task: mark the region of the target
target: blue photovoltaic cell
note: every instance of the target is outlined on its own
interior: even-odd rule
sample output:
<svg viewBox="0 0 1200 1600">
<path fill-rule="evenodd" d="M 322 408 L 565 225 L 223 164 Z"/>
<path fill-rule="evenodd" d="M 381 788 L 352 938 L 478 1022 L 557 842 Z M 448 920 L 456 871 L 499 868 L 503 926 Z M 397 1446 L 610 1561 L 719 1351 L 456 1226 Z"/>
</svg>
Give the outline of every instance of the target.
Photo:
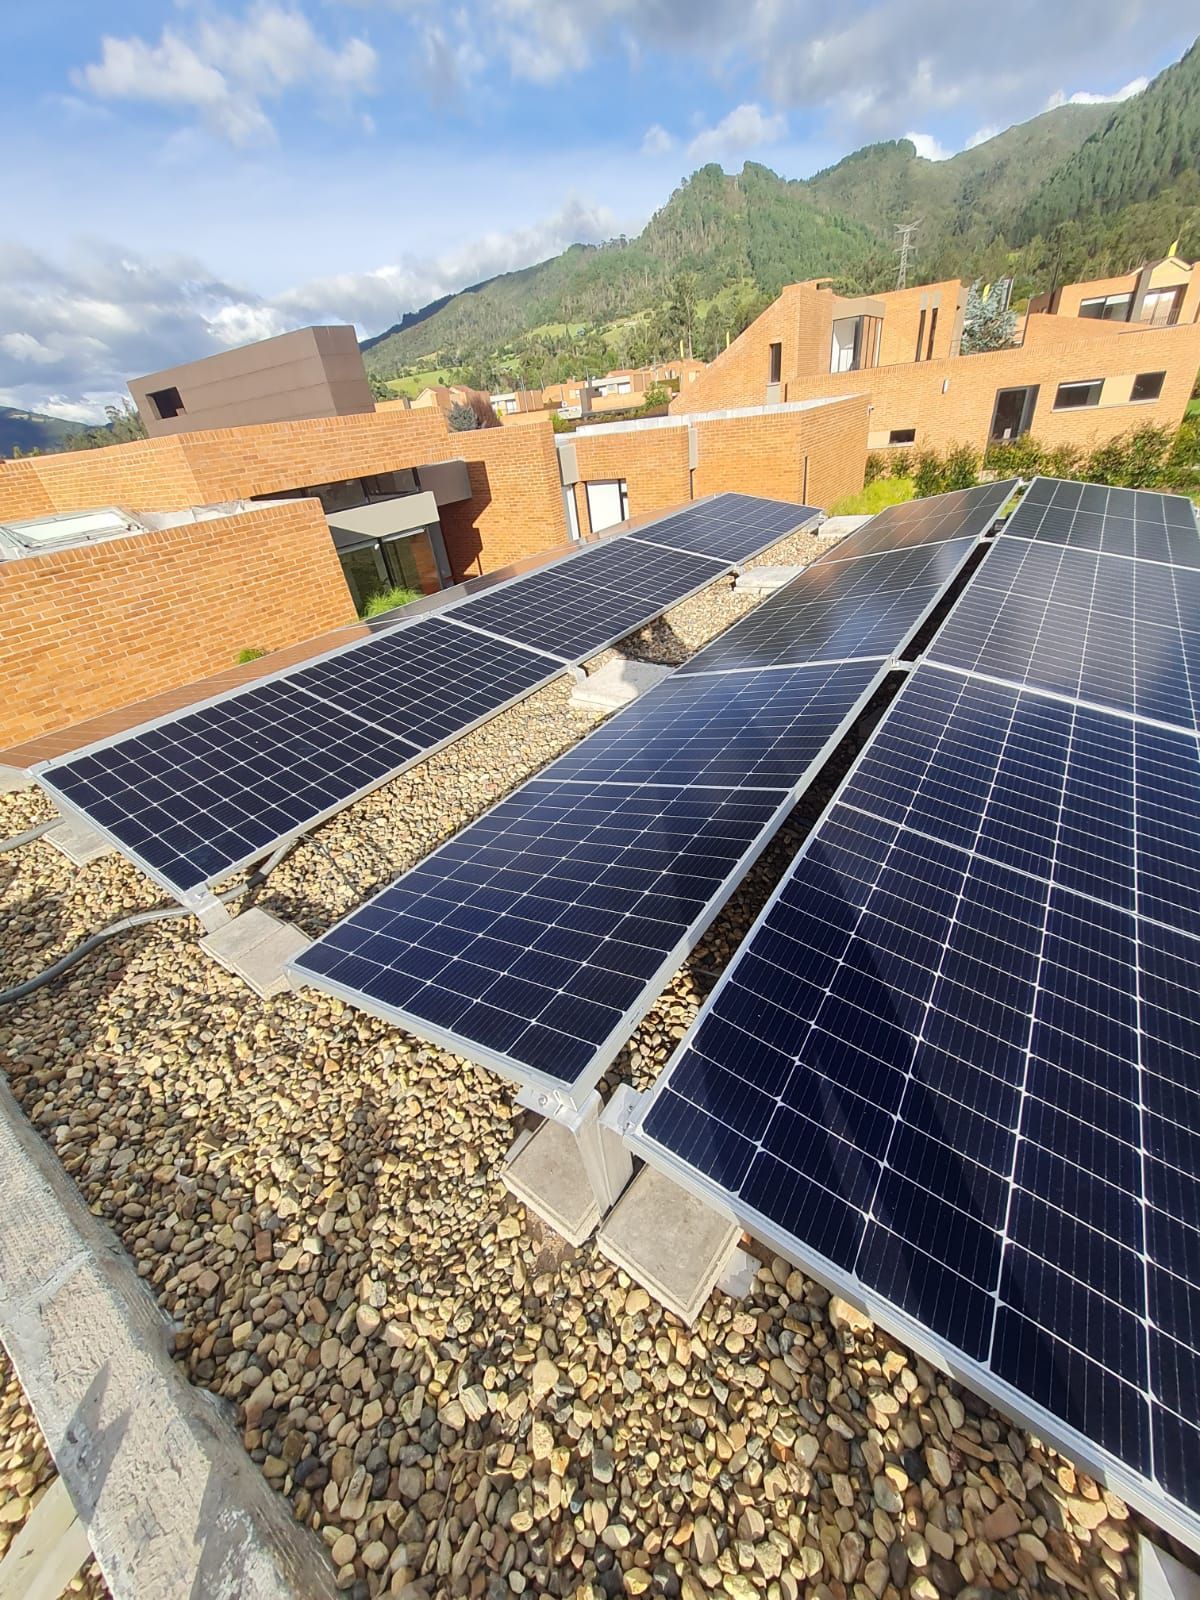
<svg viewBox="0 0 1200 1600">
<path fill-rule="evenodd" d="M 710 501 L 701 502 L 671 517 L 659 520 L 630 534 L 631 541 L 656 543 L 733 563 L 748 559 L 821 514 L 817 508 L 773 501 L 727 492 Z"/>
<path fill-rule="evenodd" d="M 506 1062 L 570 1085 L 588 1069 L 608 1043 L 615 1054 L 628 1011 L 655 998 L 649 982 L 697 923 L 702 926 L 715 900 L 775 820 L 787 796 L 777 791 L 556 783 L 550 775 L 529 783 L 311 946 L 292 966 L 298 976 L 493 1064 Z"/>
<path fill-rule="evenodd" d="M 688 554 L 623 537 L 590 546 L 554 566 L 528 575 L 455 605 L 448 615 L 454 619 L 572 661 L 581 661 L 712 581 L 725 569 L 727 563 L 710 557 Z"/>
<path fill-rule="evenodd" d="M 829 666 L 814 666 L 697 678 L 669 677 L 553 764 L 556 778 L 589 782 L 661 783 L 681 787 L 698 784 L 737 787 L 789 788 L 819 754 L 857 702 L 882 676 L 882 663 L 874 659 Z"/>
<path fill-rule="evenodd" d="M 1000 538 L 989 551 L 926 655 L 931 661 L 1076 698 L 1186 728 L 1196 728 L 1200 679 L 1200 570 L 1101 556 L 1064 546 Z"/>
<path fill-rule="evenodd" d="M 438 616 L 428 616 L 412 626 L 381 633 L 363 645 L 290 673 L 287 681 L 320 700 L 410 740 L 418 749 L 429 750 L 546 680 L 555 665 L 545 654 L 487 637 Z"/>
<path fill-rule="evenodd" d="M 1018 508 L 1002 529 L 1005 536 L 1023 538 L 1097 553 L 1155 561 L 1183 567 L 1200 568 L 1200 540 L 1192 501 L 1186 497 L 1037 477 L 1029 487 Z"/>
<path fill-rule="evenodd" d="M 891 654 L 907 642 L 978 544 L 972 537 L 867 556 L 853 561 L 816 563 L 697 654 L 679 670 L 684 675 L 798 664 L 805 662 Z"/>
<path fill-rule="evenodd" d="M 760 1217 L 818 1268 L 833 1266 L 1122 1461 L 1147 1487 L 1200 1511 L 1200 915 L 1200 754 L 1196 737 L 923 666 L 913 675 L 664 1074 L 641 1125 L 648 1149 L 669 1152 L 730 1197 L 752 1227 Z"/>
<path fill-rule="evenodd" d="M 320 939 L 294 963 L 295 974 L 491 1065 L 572 1085 L 602 1069 L 655 996 L 664 971 L 695 941 L 742 870 L 786 813 L 797 784 L 851 720 L 885 671 L 880 662 L 853 662 L 838 667 L 664 682 Z"/>
<path fill-rule="evenodd" d="M 261 854 L 279 839 L 373 786 L 418 754 L 414 744 L 316 700 L 284 679 L 268 682 L 62 762 L 41 777 L 42 785 L 85 815 L 174 890 L 186 892 Z"/>
<path fill-rule="evenodd" d="M 989 530 L 1015 489 L 1017 480 L 1010 479 L 963 491 L 904 502 L 887 508 L 862 527 L 839 541 L 821 558 L 822 564 L 853 559 L 882 552 L 978 536 Z"/>
</svg>

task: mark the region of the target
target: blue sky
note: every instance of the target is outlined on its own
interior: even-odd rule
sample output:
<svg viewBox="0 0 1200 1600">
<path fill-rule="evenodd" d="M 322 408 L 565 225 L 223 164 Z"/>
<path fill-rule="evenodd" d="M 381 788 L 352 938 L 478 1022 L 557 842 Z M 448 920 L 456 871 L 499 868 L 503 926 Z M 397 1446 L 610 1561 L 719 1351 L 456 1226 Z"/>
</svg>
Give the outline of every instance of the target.
<svg viewBox="0 0 1200 1600">
<path fill-rule="evenodd" d="M 1113 97 L 1133 91 L 1191 43 L 1195 0 L 1064 0 L 975 5 L 968 0 L 848 0 L 837 9 L 812 0 L 145 0 L 48 0 L 5 8 L 6 83 L 0 118 L 8 158 L 0 223 L 0 403 L 91 416 L 131 375 L 311 321 L 351 320 L 372 334 L 436 295 L 554 253 L 570 242 L 636 232 L 682 177 L 709 159 L 735 171 L 751 157 L 788 176 L 804 177 L 867 140 L 912 135 L 922 153 L 938 159 L 1070 96 Z"/>
</svg>

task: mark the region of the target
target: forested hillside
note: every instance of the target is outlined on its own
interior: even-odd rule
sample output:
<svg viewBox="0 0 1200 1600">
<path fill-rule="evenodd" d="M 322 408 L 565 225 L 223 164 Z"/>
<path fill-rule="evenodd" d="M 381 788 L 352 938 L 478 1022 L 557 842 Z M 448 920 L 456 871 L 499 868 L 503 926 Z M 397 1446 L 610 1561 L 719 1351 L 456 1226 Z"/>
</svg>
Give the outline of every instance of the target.
<svg viewBox="0 0 1200 1600">
<path fill-rule="evenodd" d="M 0 407 L 0 458 L 22 453 L 54 451 L 62 448 L 68 439 L 84 430 L 86 425 L 16 408 Z"/>
<path fill-rule="evenodd" d="M 687 347 L 709 359 L 789 281 L 827 275 L 849 292 L 871 292 L 894 286 L 894 224 L 920 218 L 909 282 L 1013 276 L 1017 300 L 1059 281 L 1126 271 L 1166 251 L 1177 238 L 1183 255 L 1200 257 L 1200 46 L 1194 46 L 1140 95 L 1117 105 L 1066 105 L 1044 113 L 944 162 L 925 161 L 905 139 L 866 146 L 808 180 L 788 180 L 753 162 L 733 176 L 710 164 L 686 179 L 636 239 L 572 248 L 551 260 L 482 283 L 418 311 L 363 347 L 370 372 L 384 378 L 436 363 L 484 386 L 551 382 L 613 364 L 643 364 Z"/>
</svg>

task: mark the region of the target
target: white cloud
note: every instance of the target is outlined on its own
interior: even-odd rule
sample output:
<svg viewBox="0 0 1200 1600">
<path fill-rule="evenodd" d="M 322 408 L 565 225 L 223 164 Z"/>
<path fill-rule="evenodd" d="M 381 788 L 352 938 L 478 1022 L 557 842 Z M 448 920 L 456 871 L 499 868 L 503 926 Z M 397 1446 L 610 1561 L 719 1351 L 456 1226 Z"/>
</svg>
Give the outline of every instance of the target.
<svg viewBox="0 0 1200 1600">
<path fill-rule="evenodd" d="M 990 124 L 980 128 L 968 138 L 964 147 L 966 149 L 973 149 L 997 136 L 1002 130 L 998 125 Z"/>
<path fill-rule="evenodd" d="M 660 124 L 654 123 L 646 131 L 642 142 L 641 151 L 644 156 L 655 157 L 665 154 L 674 148 L 676 142 L 673 135 Z"/>
<path fill-rule="evenodd" d="M 1110 95 L 1085 91 L 1077 91 L 1068 96 L 1061 90 L 1055 91 L 1048 99 L 1047 108 L 1052 109 L 1065 104 L 1102 104 L 1123 102 L 1141 93 L 1147 86 L 1149 81 L 1146 76 L 1138 76 Z"/>
<path fill-rule="evenodd" d="M 780 141 L 787 133 L 787 121 L 782 113 L 766 114 L 757 103 L 743 103 L 732 110 L 714 126 L 701 130 L 688 145 L 688 157 L 701 162 L 737 158 L 745 151 Z"/>
<path fill-rule="evenodd" d="M 64 262 L 15 246 L 0 246 L 0 327 L 10 330 L 0 337 L 0 403 L 64 415 L 99 416 L 104 403 L 122 395 L 127 378 L 315 322 L 354 322 L 363 334 L 376 333 L 424 303 L 493 275 L 530 265 L 576 242 L 596 243 L 618 231 L 613 213 L 570 196 L 558 210 L 529 227 L 491 232 L 437 258 L 407 256 L 369 271 L 332 275 L 266 297 L 220 279 L 192 258 L 170 257 L 150 260 L 110 246 L 92 244 Z"/>
<path fill-rule="evenodd" d="M 103 37 L 100 58 L 71 75 L 76 87 L 101 99 L 141 102 L 197 116 L 210 130 L 234 145 L 244 146 L 271 139 L 275 131 L 263 103 L 303 88 L 319 100 L 332 103 L 373 90 L 377 61 L 375 50 L 363 38 L 351 37 L 338 47 L 322 41 L 303 12 L 271 0 L 256 0 L 241 17 L 215 12 L 204 16 L 187 36 L 167 26 L 156 44 L 139 37 Z"/>
<path fill-rule="evenodd" d="M 948 159 L 954 153 L 941 145 L 932 134 L 910 131 L 903 136 L 914 145 L 918 156 L 930 161 L 939 162 Z"/>
</svg>

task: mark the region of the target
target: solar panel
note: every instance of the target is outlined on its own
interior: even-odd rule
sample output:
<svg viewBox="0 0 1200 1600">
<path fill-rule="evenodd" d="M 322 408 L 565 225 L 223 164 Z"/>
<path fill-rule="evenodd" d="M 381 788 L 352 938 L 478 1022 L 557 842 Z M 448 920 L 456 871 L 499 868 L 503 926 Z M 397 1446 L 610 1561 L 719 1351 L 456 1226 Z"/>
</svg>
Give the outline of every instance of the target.
<svg viewBox="0 0 1200 1600">
<path fill-rule="evenodd" d="M 743 1224 L 842 1291 L 1110 1479 L 1152 1515 L 1194 1542 L 1200 1532 L 1200 920 L 1200 752 L 1195 735 L 922 665 L 911 677 L 642 1108 L 635 1148 L 732 1208 Z"/>
<path fill-rule="evenodd" d="M 420 754 L 415 744 L 334 707 L 325 706 L 284 678 L 268 681 L 58 762 L 39 779 L 51 795 L 114 841 L 154 879 L 174 893 L 183 895 L 252 861 L 280 840 L 375 786 Z"/>
<path fill-rule="evenodd" d="M 798 790 L 883 678 L 882 662 L 855 663 L 717 680 L 669 681 L 616 718 L 327 933 L 292 965 L 294 975 L 524 1082 L 549 1083 L 580 1093 L 591 1087 L 728 893 L 789 811 Z"/>
<path fill-rule="evenodd" d="M 590 547 L 548 568 L 509 581 L 488 592 L 355 643 L 319 659 L 42 766 L 35 774 L 57 803 L 79 814 L 186 904 L 200 904 L 203 887 L 217 882 L 556 676 L 566 662 L 583 659 L 712 581 L 730 562 L 621 538 Z M 730 495 L 736 521 L 771 542 L 803 516 L 806 509 Z M 720 519 L 707 502 L 696 508 L 710 524 Z M 669 531 L 675 519 L 667 517 L 652 526 Z"/>
<path fill-rule="evenodd" d="M 824 559 L 805 569 L 795 579 L 689 660 L 679 671 L 686 675 L 793 665 L 804 662 L 896 653 L 916 632 L 978 544 L 973 537 L 832 563 Z"/>
<path fill-rule="evenodd" d="M 1017 684 L 1052 691 L 1183 727 L 1196 728 L 1200 706 L 1200 570 L 1095 554 L 1058 545 L 1002 538 L 993 545 L 928 652 L 930 660 Z"/>
<path fill-rule="evenodd" d="M 455 605 L 449 614 L 454 620 L 551 653 L 565 662 L 583 661 L 710 583 L 726 569 L 727 563 L 710 557 L 678 552 L 623 537 L 589 547 L 553 567 L 527 575 Z"/>
<path fill-rule="evenodd" d="M 630 535 L 631 541 L 654 543 L 717 558 L 729 564 L 746 560 L 820 516 L 820 509 L 727 492 L 695 505 L 686 511 L 634 531 Z"/>
<path fill-rule="evenodd" d="M 881 552 L 955 540 L 968 536 L 976 537 L 988 531 L 1015 490 L 1017 479 L 1011 479 L 978 486 L 972 489 L 903 502 L 886 508 L 865 525 L 838 542 L 821 558 L 822 564 L 850 560 Z"/>
<path fill-rule="evenodd" d="M 1168 563 L 1175 566 L 1200 567 L 1200 540 L 1193 503 L 1188 497 L 1037 477 L 1028 488 L 1019 506 L 1004 527 L 1004 535 L 1104 554 Z"/>
</svg>

